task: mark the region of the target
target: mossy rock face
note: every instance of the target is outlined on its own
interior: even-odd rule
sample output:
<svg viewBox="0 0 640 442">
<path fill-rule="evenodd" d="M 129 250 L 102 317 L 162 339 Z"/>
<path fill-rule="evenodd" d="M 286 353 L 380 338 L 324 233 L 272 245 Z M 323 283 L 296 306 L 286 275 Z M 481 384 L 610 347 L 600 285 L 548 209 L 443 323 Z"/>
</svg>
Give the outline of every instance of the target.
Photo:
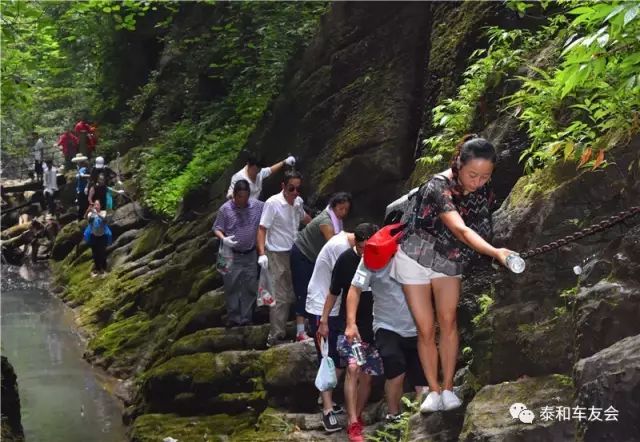
<svg viewBox="0 0 640 442">
<path fill-rule="evenodd" d="M 317 392 L 314 383 L 318 368 L 318 364 L 316 352 L 313 342 L 307 341 L 281 345 L 269 349 L 261 354 L 259 362 L 263 372 L 265 389 L 269 392 L 269 398 L 279 405 L 298 410 L 310 410 L 316 406 Z"/>
<path fill-rule="evenodd" d="M 507 382 L 495 385 L 489 385 L 482 388 L 468 405 L 462 431 L 458 440 L 468 442 L 495 440 L 515 440 L 528 442 L 575 440 L 575 430 L 573 421 L 560 421 L 553 419 L 545 421 L 541 417 L 541 411 L 543 407 L 555 407 L 560 406 L 571 407 L 573 403 L 573 391 L 571 379 L 565 376 L 554 375 L 537 378 L 528 378 L 514 382 Z M 519 418 L 513 419 L 510 413 L 510 407 L 515 403 L 524 404 L 534 415 L 533 423 L 529 424 L 521 422 Z"/>
<path fill-rule="evenodd" d="M 229 351 L 217 354 L 211 353 L 200 353 L 175 357 L 164 363 L 153 368 L 145 373 L 142 391 L 147 411 L 209 412 L 218 410 L 220 403 L 224 402 L 224 397 L 216 402 L 208 403 L 210 399 L 218 396 L 222 393 L 250 393 L 254 391 L 255 385 L 254 378 L 260 374 L 255 363 L 259 353 L 254 351 Z M 180 408 L 181 402 L 175 400 L 182 398 L 182 404 L 188 406 L 187 410 Z M 254 396 L 252 400 L 263 399 L 265 397 Z M 185 397 L 184 394 L 192 394 L 194 397 Z M 250 398 L 248 396 L 243 399 L 248 402 Z"/>
<path fill-rule="evenodd" d="M 330 194 L 347 189 L 353 194 L 355 202 L 350 218 L 355 223 L 361 219 L 381 219 L 386 204 L 394 199 L 413 166 L 413 156 L 420 117 L 415 115 L 421 104 L 420 90 L 423 80 L 427 54 L 430 5 L 420 2 L 396 4 L 386 3 L 337 3 L 332 4 L 315 37 L 292 66 L 290 75 L 283 86 L 287 92 L 274 102 L 271 115 L 263 120 L 249 140 L 247 150 L 265 152 L 266 161 L 275 161 L 285 157 L 287 152 L 294 152 L 305 160 L 298 165 L 305 176 L 306 200 L 312 205 L 325 205 Z M 264 195 L 271 195 L 279 190 L 280 182 L 265 179 Z"/>
<path fill-rule="evenodd" d="M 215 290 L 202 295 L 187 314 L 181 319 L 176 329 L 175 337 L 179 338 L 197 331 L 223 325 L 223 317 L 226 313 L 226 307 L 223 290 Z"/>
<path fill-rule="evenodd" d="M 167 229 L 167 225 L 165 223 L 157 222 L 146 227 L 143 232 L 135 241 L 131 254 L 131 260 L 136 259 L 149 253 L 156 249 L 162 244 L 164 235 Z"/>
<path fill-rule="evenodd" d="M 197 332 L 183 337 L 172 345 L 169 351 L 170 356 L 176 356 L 204 352 L 219 352 L 229 350 L 256 349 L 262 349 L 266 348 L 266 341 L 269 330 L 269 324 L 247 327 L 238 327 L 230 329 L 222 328 L 213 328 L 202 330 Z"/>
<path fill-rule="evenodd" d="M 573 336 L 572 321 L 568 318 L 550 320 L 548 315 L 538 302 L 527 302 L 492 308 L 488 312 L 477 325 L 471 345 L 474 354 L 471 370 L 481 385 L 516 379 L 523 375 L 538 376 L 552 372 L 568 373 L 573 365 Z M 509 360 L 509 365 L 503 362 Z"/>
<path fill-rule="evenodd" d="M 82 242 L 84 230 L 88 223 L 84 220 L 79 222 L 77 221 L 72 222 L 64 226 L 60 231 L 56 237 L 51 252 L 51 258 L 57 261 L 60 261 L 70 254 L 76 246 Z"/>
<path fill-rule="evenodd" d="M 232 416 L 225 414 L 221 414 L 209 416 L 199 416 L 183 417 L 173 414 L 146 414 L 137 418 L 132 426 L 131 437 L 131 442 L 158 442 L 167 437 L 172 437 L 180 442 L 195 441 L 225 441 L 232 433 L 242 431 L 253 426 L 255 422 L 254 414 L 248 414 Z"/>
<path fill-rule="evenodd" d="M 175 396 L 171 405 L 171 410 L 177 411 L 181 414 L 189 415 L 193 414 L 212 413 L 240 414 L 250 409 L 260 411 L 266 407 L 266 392 L 262 390 L 257 391 L 234 393 L 221 393 L 217 395 L 206 397 L 193 393 L 181 393 Z"/>
</svg>

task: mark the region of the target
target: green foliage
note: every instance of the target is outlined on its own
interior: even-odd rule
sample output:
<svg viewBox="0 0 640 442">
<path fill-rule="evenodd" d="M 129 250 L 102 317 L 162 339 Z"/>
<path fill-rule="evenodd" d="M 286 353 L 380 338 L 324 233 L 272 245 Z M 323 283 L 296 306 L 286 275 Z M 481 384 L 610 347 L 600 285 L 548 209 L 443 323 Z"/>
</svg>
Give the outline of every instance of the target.
<svg viewBox="0 0 640 442">
<path fill-rule="evenodd" d="M 493 295 L 493 290 L 491 294 L 484 293 L 480 296 L 477 301 L 480 309 L 480 313 L 472 319 L 473 324 L 477 327 L 486 316 L 491 306 L 495 302 L 491 295 Z"/>
<path fill-rule="evenodd" d="M 640 42 L 640 4 L 631 1 L 589 2 L 566 0 L 552 5 L 556 9 L 546 25 L 533 34 L 520 30 L 488 29 L 489 48 L 474 53 L 456 97 L 446 100 L 434 109 L 433 127 L 439 130 L 423 142 L 428 148 L 422 162 L 438 165 L 453 152 L 456 141 L 465 133 L 473 130 L 478 107 L 484 107 L 483 98 L 488 90 L 504 80 L 520 80 L 523 86 L 499 107 L 498 112 L 511 111 L 521 122 L 530 139 L 530 145 L 521 155 L 528 172 L 553 163 L 559 159 L 574 161 L 581 167 L 597 168 L 606 165 L 605 153 L 615 145 L 628 140 L 640 130 Z M 551 2 L 506 1 L 506 5 L 523 16 L 536 7 L 547 8 Z M 547 57 L 555 59 L 547 66 L 533 65 L 544 45 L 553 46 L 556 41 L 561 43 L 557 54 L 551 50 Z M 515 68 L 526 65 L 530 71 L 528 76 L 514 76 Z"/>
<path fill-rule="evenodd" d="M 510 101 L 531 138 L 531 146 L 522 155 L 528 170 L 546 165 L 560 159 L 577 161 L 579 166 L 596 168 L 605 164 L 605 152 L 619 143 L 627 140 L 640 129 L 640 41 L 637 37 L 640 32 L 639 4 L 632 2 L 609 2 L 589 3 L 570 1 L 565 3 L 565 14 L 555 20 L 564 19 L 566 26 L 557 33 L 564 40 L 564 44 L 559 65 L 545 70 L 537 70 L 532 78 L 524 78 L 523 88 L 512 96 Z"/>
<path fill-rule="evenodd" d="M 2 56 L 2 128 L 3 156 L 12 148 L 24 148 L 32 144 L 31 132 L 35 130 L 44 137 L 47 145 L 53 144 L 59 134 L 81 117 L 93 119 L 105 112 L 114 110 L 117 104 L 117 91 L 122 85 L 113 84 L 113 66 L 118 65 L 117 57 L 121 50 L 116 43 L 119 30 L 134 30 L 136 19 L 152 10 L 175 8 L 172 3 L 126 0 L 121 2 L 102 0 L 76 1 L 33 1 L 16 0 L 0 2 L 0 18 L 2 22 L 1 52 Z"/>
<path fill-rule="evenodd" d="M 367 441 L 378 442 L 409 442 L 409 421 L 411 416 L 419 410 L 420 403 L 417 401 L 413 402 L 408 397 L 403 396 L 402 401 L 405 407 L 405 412 L 404 410 L 396 421 L 385 425 L 381 428 L 377 429 L 375 433 L 366 437 Z"/>
<path fill-rule="evenodd" d="M 185 117 L 158 137 L 145 158 L 142 183 L 145 203 L 158 213 L 167 216 L 173 215 L 185 194 L 215 180 L 231 163 L 243 146 L 266 110 L 270 101 L 279 89 L 286 64 L 295 50 L 310 37 L 317 24 L 318 18 L 326 9 L 325 3 L 276 3 L 238 2 L 212 6 L 220 16 L 219 23 L 211 27 L 210 32 L 168 42 L 170 49 L 177 53 L 207 48 L 213 60 L 209 65 L 209 78 L 222 81 L 228 91 L 225 96 L 210 104 L 203 113 L 201 107 L 192 112 L 187 109 Z M 130 103 L 133 110 L 130 128 L 135 126 L 138 116 L 154 97 L 159 79 L 155 75 L 151 80 Z"/>
<path fill-rule="evenodd" d="M 508 31 L 497 27 L 490 27 L 487 32 L 489 39 L 489 49 L 477 49 L 470 58 L 471 63 L 463 75 L 463 81 L 455 98 L 448 98 L 433 109 L 433 127 L 440 131 L 422 142 L 427 147 L 426 154 L 421 160 L 424 164 L 437 164 L 441 163 L 453 154 L 456 144 L 462 135 L 471 131 L 478 107 L 487 91 L 495 87 L 503 81 L 505 77 L 523 62 L 524 57 L 534 44 L 529 32 L 517 29 Z"/>
</svg>

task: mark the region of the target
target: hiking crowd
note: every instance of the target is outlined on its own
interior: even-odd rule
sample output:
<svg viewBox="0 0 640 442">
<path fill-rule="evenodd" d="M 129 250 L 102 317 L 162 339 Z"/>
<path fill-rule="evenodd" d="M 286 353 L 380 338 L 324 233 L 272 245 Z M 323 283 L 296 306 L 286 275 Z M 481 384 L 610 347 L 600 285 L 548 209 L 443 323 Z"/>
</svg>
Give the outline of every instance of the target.
<svg viewBox="0 0 640 442">
<path fill-rule="evenodd" d="M 77 220 L 88 219 L 88 224 L 83 233 L 84 240 L 91 246 L 94 263 L 94 277 L 107 271 L 106 258 L 106 248 L 111 243 L 112 237 L 107 221 L 107 210 L 112 209 L 114 193 L 122 193 L 111 186 L 121 183 L 117 174 L 107 166 L 102 156 L 96 156 L 93 167 L 89 167 L 89 160 L 95 151 L 97 143 L 96 127 L 81 119 L 76 124 L 73 131 L 69 129 L 61 135 L 56 143 L 65 159 L 65 170 L 70 170 L 74 165 L 76 169 L 76 190 Z M 31 147 L 34 161 L 33 179 L 43 184 L 43 197 L 46 210 L 45 225 L 36 218 L 31 221 L 29 211 L 22 212 L 21 222 L 31 222 L 31 229 L 34 233 L 32 243 L 32 260 L 37 259 L 38 245 L 44 237 L 48 238 L 50 247 L 60 228 L 57 219 L 59 212 L 56 200 L 59 194 L 58 181 L 58 168 L 54 164 L 52 156 L 45 159 L 45 146 L 43 138 L 34 132 L 35 144 Z M 49 225 L 57 225 L 56 229 L 48 228 Z"/>
<path fill-rule="evenodd" d="M 223 278 L 228 327 L 251 325 L 259 293 L 270 292 L 268 348 L 287 342 L 287 322 L 295 316 L 295 341 L 315 341 L 321 380 L 322 421 L 326 432 L 342 430 L 336 415 L 345 411 L 333 401 L 334 380 L 345 372 L 344 395 L 348 420 L 347 433 L 350 441 L 364 441 L 362 414 L 369 398 L 373 376 L 384 376 L 388 422 L 396 422 L 400 416 L 405 379 L 423 400 L 419 409 L 423 412 L 455 409 L 463 403 L 452 388 L 459 342 L 456 318 L 462 275 L 477 256 L 486 255 L 506 265 L 510 250 L 493 247 L 488 241 L 492 234 L 491 215 L 496 199 L 489 183 L 496 163 L 496 151 L 489 141 L 470 134 L 460 142 L 450 168 L 429 178 L 412 197 L 400 221 L 380 227 L 370 222 L 360 223 L 350 232 L 343 228 L 353 203 L 351 194 L 342 191 L 331 196 L 326 207 L 312 218 L 305 208 L 301 193 L 303 175 L 295 169 L 296 160 L 292 155 L 269 167 L 261 167 L 256 158 L 249 158 L 244 168 L 233 175 L 224 204 L 219 208 L 212 229 L 220 244 L 217 267 Z M 70 159 L 68 146 L 64 156 L 76 167 L 77 219 L 89 219 L 83 238 L 92 246 L 95 276 L 107 271 L 106 250 L 112 238 L 105 212 L 112 207 L 112 184 L 118 177 L 99 156 L 89 171 L 88 157 L 78 152 Z M 56 169 L 49 159 L 43 171 L 43 183 L 50 219 L 55 215 Z M 264 180 L 286 168 L 279 192 L 260 201 Z M 436 321 L 439 338 L 436 346 Z"/>
<path fill-rule="evenodd" d="M 372 223 L 359 223 L 352 232 L 345 231 L 342 225 L 353 204 L 350 193 L 339 192 L 330 197 L 327 207 L 314 217 L 305 211 L 301 190 L 303 176 L 295 168 L 295 157 L 290 157 L 270 167 L 261 167 L 255 158 L 250 158 L 243 169 L 233 175 L 226 202 L 220 208 L 212 228 L 220 243 L 219 255 L 227 257 L 224 266 L 217 266 L 223 275 L 228 327 L 251 324 L 257 293 L 262 292 L 263 273 L 269 276 L 274 301 L 269 308 L 270 327 L 266 345 L 270 347 L 287 342 L 286 323 L 295 314 L 295 341 L 314 339 L 319 365 L 325 355 L 332 360 L 338 378 L 345 370 L 344 395 L 348 420 L 347 433 L 350 441 L 364 441 L 362 413 L 368 401 L 373 376 L 384 376 L 388 422 L 399 420 L 405 376 L 418 394 L 426 395 L 420 407 L 422 412 L 454 409 L 463 404 L 452 388 L 459 342 L 456 318 L 462 275 L 474 258 L 484 254 L 505 265 L 511 250 L 494 247 L 487 242 L 492 235 L 491 216 L 496 201 L 489 182 L 496 162 L 496 151 L 489 141 L 469 134 L 460 142 L 449 169 L 430 178 L 412 198 L 400 222 L 380 228 Z M 327 432 L 342 430 L 336 415 L 345 411 L 334 403 L 331 388 L 335 383 L 321 391 L 323 425 Z M 291 166 L 284 174 L 280 192 L 261 202 L 262 181 L 286 166 Z M 439 349 L 436 345 L 436 321 L 439 329 Z"/>
</svg>

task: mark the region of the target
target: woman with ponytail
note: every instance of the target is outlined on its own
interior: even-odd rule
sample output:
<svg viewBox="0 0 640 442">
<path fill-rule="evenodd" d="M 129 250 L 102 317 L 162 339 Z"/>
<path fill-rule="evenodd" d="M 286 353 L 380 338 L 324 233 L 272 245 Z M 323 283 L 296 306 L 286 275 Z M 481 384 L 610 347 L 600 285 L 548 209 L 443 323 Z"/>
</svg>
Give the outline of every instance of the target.
<svg viewBox="0 0 640 442">
<path fill-rule="evenodd" d="M 507 249 L 494 247 L 487 242 L 492 234 L 491 214 L 495 200 L 494 194 L 489 185 L 496 161 L 496 153 L 492 144 L 476 135 L 467 135 L 461 141 L 452 160 L 450 169 L 435 175 L 419 189 L 413 213 L 406 214 L 407 229 L 392 263 L 391 276 L 401 284 L 418 330 L 418 350 L 421 363 L 431 391 L 421 405 L 421 412 L 455 409 L 461 405 L 461 401 L 453 392 L 453 384 L 459 341 L 457 326 L 456 311 L 461 289 L 461 275 L 471 260 L 481 254 L 492 257 L 504 265 L 507 256 L 512 252 Z M 439 358 L 435 340 L 435 317 L 439 323 L 440 339 Z M 438 359 L 442 364 L 443 381 L 441 385 L 438 379 Z"/>
</svg>

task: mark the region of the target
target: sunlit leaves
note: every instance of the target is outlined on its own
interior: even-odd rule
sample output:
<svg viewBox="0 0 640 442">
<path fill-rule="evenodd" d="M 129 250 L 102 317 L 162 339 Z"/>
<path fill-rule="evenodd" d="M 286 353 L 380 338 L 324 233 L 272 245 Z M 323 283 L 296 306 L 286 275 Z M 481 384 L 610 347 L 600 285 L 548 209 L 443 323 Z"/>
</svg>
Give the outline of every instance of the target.
<svg viewBox="0 0 640 442">
<path fill-rule="evenodd" d="M 526 109 L 518 114 L 532 141 L 530 148 L 525 151 L 523 158 L 536 158 L 526 164 L 540 167 L 555 160 L 562 152 L 552 143 L 562 142 L 566 147 L 561 157 L 567 160 L 574 159 L 580 167 L 590 166 L 597 168 L 605 165 L 605 152 L 638 132 L 640 128 L 633 125 L 633 120 L 639 111 L 640 101 L 640 23 L 637 3 L 628 1 L 598 2 L 585 3 L 571 0 L 563 4 L 569 9 L 565 13 L 573 18 L 568 29 L 564 30 L 567 35 L 559 64 L 547 70 L 543 76 L 536 72 L 538 78 L 525 78 L 522 89 L 511 97 L 511 105 Z M 538 149 L 553 144 L 554 148 L 547 148 L 541 156 Z M 557 126 L 554 130 L 540 131 L 540 127 L 551 128 Z M 554 98 L 543 102 L 545 96 Z"/>
</svg>

